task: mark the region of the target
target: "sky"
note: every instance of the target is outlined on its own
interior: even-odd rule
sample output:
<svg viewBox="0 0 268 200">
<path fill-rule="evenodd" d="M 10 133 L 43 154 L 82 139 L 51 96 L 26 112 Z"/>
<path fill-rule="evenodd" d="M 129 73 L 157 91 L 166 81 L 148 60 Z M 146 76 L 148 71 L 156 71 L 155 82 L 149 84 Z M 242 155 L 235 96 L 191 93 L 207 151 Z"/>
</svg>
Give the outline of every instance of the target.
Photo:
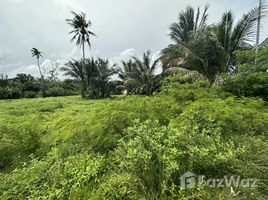
<svg viewBox="0 0 268 200">
<path fill-rule="evenodd" d="M 147 0 L 0 0 L 0 73 L 13 77 L 18 73 L 29 73 L 36 77 L 38 76 L 38 69 L 36 65 L 36 60 L 32 57 L 30 52 L 31 48 L 36 47 L 45 54 L 41 60 L 43 70 L 47 72 L 57 63 L 60 67 L 69 60 L 73 58 L 78 59 L 82 56 L 81 50 L 75 44 L 70 42 L 71 37 L 68 33 L 71 31 L 71 27 L 65 23 L 65 19 L 73 17 L 70 11 L 74 11 L 78 13 L 85 12 L 88 18 L 92 23 L 91 30 L 98 36 L 91 39 L 92 46 L 90 52 L 87 48 L 86 56 L 102 57 L 110 60 L 110 64 L 118 63 L 122 60 L 126 60 L 133 56 L 141 56 L 144 51 L 151 50 L 153 53 L 153 57 L 156 58 L 160 51 L 167 46 L 171 42 L 168 36 L 170 24 L 176 21 L 178 13 L 183 10 L 189 5 L 195 7 L 200 6 L 201 8 L 209 3 L 209 24 L 218 22 L 222 14 L 227 10 L 232 10 L 238 20 L 245 12 L 258 4 L 258 0 Z M 261 39 L 268 37 L 268 20 L 264 19 L 261 34 Z"/>
</svg>

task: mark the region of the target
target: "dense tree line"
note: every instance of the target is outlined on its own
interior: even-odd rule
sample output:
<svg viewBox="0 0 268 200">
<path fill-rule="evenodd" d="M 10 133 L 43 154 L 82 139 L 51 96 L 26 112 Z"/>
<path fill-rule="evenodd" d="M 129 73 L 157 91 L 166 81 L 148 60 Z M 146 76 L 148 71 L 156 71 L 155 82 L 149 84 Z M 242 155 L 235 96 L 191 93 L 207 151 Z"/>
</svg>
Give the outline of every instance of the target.
<svg viewBox="0 0 268 200">
<path fill-rule="evenodd" d="M 6 77 L 8 76 L 0 75 L 0 99 L 11 99 L 28 98 L 43 97 L 60 96 L 64 96 L 75 95 L 79 94 L 79 82 L 71 79 L 67 79 L 63 81 L 56 79 L 52 79 L 51 75 L 46 79 L 41 79 L 35 78 L 29 74 L 20 73 L 15 76 L 17 77 L 11 78 Z"/>
</svg>

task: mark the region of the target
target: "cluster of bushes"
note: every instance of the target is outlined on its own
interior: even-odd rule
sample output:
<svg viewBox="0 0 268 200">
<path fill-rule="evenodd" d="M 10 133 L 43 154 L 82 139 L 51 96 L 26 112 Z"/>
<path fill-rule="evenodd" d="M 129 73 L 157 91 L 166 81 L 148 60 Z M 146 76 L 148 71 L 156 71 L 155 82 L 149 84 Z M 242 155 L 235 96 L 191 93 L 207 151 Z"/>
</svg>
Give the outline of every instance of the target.
<svg viewBox="0 0 268 200">
<path fill-rule="evenodd" d="M 239 97 L 245 96 L 248 97 L 260 97 L 267 101 L 268 99 L 268 73 L 253 73 L 247 74 L 241 73 L 243 74 L 239 74 L 227 79 L 224 83 L 222 89 L 229 92 Z"/>
<path fill-rule="evenodd" d="M 68 80 L 68 79 L 63 81 L 55 80 L 46 80 L 43 84 L 41 79 L 36 79 L 30 75 L 24 74 L 16 74 L 18 75 L 14 78 L 10 79 L 2 79 L 0 83 L 0 99 L 12 99 L 27 98 L 31 98 L 40 97 L 42 92 L 41 93 L 42 86 L 44 89 L 46 98 L 47 97 L 60 96 L 64 96 L 75 95 L 79 94 L 79 83 L 76 81 L 72 80 Z"/>
<path fill-rule="evenodd" d="M 260 97 L 267 101 L 268 99 L 268 59 L 267 54 L 268 56 L 268 49 L 266 48 L 262 48 L 256 61 L 255 58 L 255 50 L 249 50 L 239 51 L 235 52 L 237 64 L 237 72 L 233 75 L 225 75 L 222 89 L 235 95 L 239 97 L 245 96 L 246 97 Z"/>
</svg>

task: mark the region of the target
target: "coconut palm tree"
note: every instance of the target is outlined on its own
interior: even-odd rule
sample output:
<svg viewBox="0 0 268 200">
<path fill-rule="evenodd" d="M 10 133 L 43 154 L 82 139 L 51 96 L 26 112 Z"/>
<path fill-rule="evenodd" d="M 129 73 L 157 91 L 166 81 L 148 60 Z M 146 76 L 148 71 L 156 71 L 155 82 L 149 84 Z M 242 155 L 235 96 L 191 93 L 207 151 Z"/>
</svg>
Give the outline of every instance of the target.
<svg viewBox="0 0 268 200">
<path fill-rule="evenodd" d="M 257 25 L 259 9 L 258 7 L 255 8 L 246 13 L 238 22 L 234 27 L 234 18 L 231 11 L 224 13 L 222 17 L 221 22 L 215 25 L 207 26 L 205 22 L 207 18 L 206 9 L 204 11 L 203 17 L 201 18 L 199 26 L 195 26 L 194 20 L 199 17 L 194 18 L 194 10 L 188 7 L 185 12 L 181 12 L 179 15 L 179 22 L 170 27 L 170 36 L 174 44 L 169 45 L 166 49 L 162 50 L 161 60 L 163 64 L 164 70 L 174 67 L 181 67 L 200 72 L 213 82 L 219 74 L 226 71 L 231 64 L 234 64 L 234 52 L 238 49 L 251 47 L 251 42 L 253 42 L 256 37 L 257 31 Z M 265 10 L 265 5 L 261 4 L 260 10 Z M 225 53 L 221 50 L 224 49 Z"/>
<path fill-rule="evenodd" d="M 82 48 L 82 51 L 83 59 L 85 59 L 85 44 L 88 44 L 89 48 L 91 47 L 90 38 L 92 36 L 96 36 L 94 33 L 89 30 L 90 26 L 91 26 L 91 22 L 90 20 L 86 20 L 86 14 L 82 12 L 79 14 L 76 13 L 72 11 L 71 13 L 75 16 L 71 19 L 66 19 L 66 22 L 74 29 L 68 33 L 70 34 L 74 34 L 71 40 L 72 43 L 75 39 L 76 41 L 76 45 Z"/>
<path fill-rule="evenodd" d="M 43 53 L 41 52 L 36 48 L 33 48 L 31 49 L 32 57 L 36 57 L 37 61 L 37 63 L 41 79 L 41 89 L 42 97 L 45 97 L 44 84 L 45 80 L 44 79 L 44 74 L 42 72 L 40 64 L 40 58 L 42 57 Z"/>
<path fill-rule="evenodd" d="M 124 67 L 129 71 L 125 71 L 124 76 L 124 85 L 128 88 L 134 88 L 135 92 L 141 94 L 151 95 L 152 94 L 155 80 L 155 72 L 157 68 L 158 64 L 160 60 L 158 58 L 154 61 L 152 61 L 151 52 L 147 51 L 148 52 L 144 53 L 142 59 L 135 57 L 133 57 L 133 64 L 132 61 L 128 61 L 128 66 Z"/>
<path fill-rule="evenodd" d="M 125 80 L 127 77 L 129 72 L 130 74 L 135 68 L 135 64 L 131 59 L 127 61 L 128 62 L 124 61 L 120 62 L 122 63 L 122 68 L 118 68 L 118 75 L 121 80 Z"/>
<path fill-rule="evenodd" d="M 189 32 L 194 31 L 202 29 L 206 26 L 206 22 L 208 17 L 207 11 L 209 7 L 206 5 L 202 13 L 201 15 L 201 11 L 199 7 L 198 7 L 196 11 L 193 7 L 188 6 L 185 11 L 179 13 L 178 18 L 178 22 L 172 23 L 170 26 L 170 33 L 169 35 L 172 41 L 176 43 L 183 44 L 187 43 L 189 40 Z"/>
<path fill-rule="evenodd" d="M 136 64 L 130 58 L 130 60 L 126 62 L 127 61 L 122 61 L 122 68 L 120 67 L 118 67 L 118 76 L 121 80 L 123 83 L 122 87 L 123 87 L 126 92 L 127 95 L 134 90 L 136 85 L 137 85 L 135 80 L 130 79 L 131 75 L 131 73 L 135 73 L 136 68 Z"/>
<path fill-rule="evenodd" d="M 212 28 L 214 33 L 216 34 L 218 40 L 221 44 L 225 50 L 228 57 L 227 65 L 234 64 L 235 61 L 233 52 L 239 49 L 251 48 L 253 42 L 255 42 L 257 34 L 257 25 L 259 17 L 259 8 L 262 13 L 260 17 L 263 17 L 264 12 L 266 9 L 266 5 L 261 2 L 260 7 L 256 7 L 245 13 L 241 19 L 234 25 L 234 16 L 232 11 L 228 11 L 223 14 L 221 21 Z"/>
<path fill-rule="evenodd" d="M 31 50 L 32 54 L 32 57 L 36 57 L 37 61 L 37 63 L 40 75 L 43 80 L 43 78 L 44 76 L 41 70 L 40 63 L 40 58 L 41 58 L 43 53 L 41 52 L 36 48 L 32 48 Z"/>
<path fill-rule="evenodd" d="M 206 77 L 213 83 L 216 78 L 218 74 L 225 71 L 226 56 L 223 48 L 215 36 L 206 26 L 204 22 L 203 25 L 196 29 L 190 30 L 187 34 L 187 40 L 174 40 L 171 35 L 171 39 L 175 42 L 169 45 L 168 47 L 162 50 L 162 53 L 160 58 L 162 62 L 163 72 L 166 73 L 182 71 L 184 70 L 174 68 L 186 68 L 183 73 L 188 72 L 186 73 L 192 74 L 192 70 L 196 71 L 200 73 Z M 175 30 L 171 29 L 172 36 Z M 182 13 L 188 13 L 187 11 Z M 188 16 L 186 14 L 185 18 Z"/>
<path fill-rule="evenodd" d="M 86 19 L 86 14 L 82 12 L 79 14 L 78 14 L 73 11 L 71 13 L 75 16 L 71 19 L 66 19 L 67 24 L 68 24 L 74 29 L 68 33 L 70 34 L 74 34 L 71 40 L 72 43 L 75 39 L 76 41 L 76 45 L 82 48 L 82 55 L 84 62 L 85 60 L 85 44 L 87 44 L 91 49 L 90 37 L 92 36 L 96 36 L 94 33 L 89 30 L 89 29 L 91 25 L 91 21 Z M 82 81 L 86 82 L 82 84 L 84 89 L 83 90 L 82 97 L 85 97 L 85 94 L 84 94 L 87 88 L 87 81 L 85 76 L 85 79 L 80 81 Z M 83 73 L 86 74 L 86 69 L 83 69 Z"/>
<path fill-rule="evenodd" d="M 118 72 L 114 64 L 111 68 L 109 65 L 109 60 L 98 58 L 95 62 L 95 64 L 97 68 L 97 73 L 95 79 L 95 87 L 97 90 L 97 97 L 102 97 L 100 98 L 108 97 L 110 92 L 110 84 L 111 76 L 112 76 Z"/>
<path fill-rule="evenodd" d="M 81 97 L 84 98 L 85 98 L 85 93 L 86 89 L 85 82 L 84 65 L 85 65 L 84 60 L 79 60 L 81 61 L 76 60 L 72 59 L 74 60 L 67 62 L 64 67 L 61 67 L 61 69 L 64 73 L 64 75 L 69 76 L 76 79 L 80 81 Z"/>
<path fill-rule="evenodd" d="M 195 12 L 195 9 L 189 6 L 186 10 L 179 13 L 177 22 L 171 24 L 170 28 L 170 33 L 169 35 L 173 43 L 163 50 L 162 51 L 161 60 L 163 69 L 163 73 L 167 69 L 173 67 L 179 67 L 176 65 L 181 64 L 185 63 L 184 54 L 186 50 L 188 55 L 194 55 L 191 50 L 187 47 L 187 43 L 192 39 L 190 35 L 194 32 L 197 32 L 201 34 L 204 29 L 206 29 L 206 24 L 208 16 L 207 11 L 209 6 L 205 6 L 205 7 L 201 15 L 201 11 L 199 6 Z"/>
</svg>

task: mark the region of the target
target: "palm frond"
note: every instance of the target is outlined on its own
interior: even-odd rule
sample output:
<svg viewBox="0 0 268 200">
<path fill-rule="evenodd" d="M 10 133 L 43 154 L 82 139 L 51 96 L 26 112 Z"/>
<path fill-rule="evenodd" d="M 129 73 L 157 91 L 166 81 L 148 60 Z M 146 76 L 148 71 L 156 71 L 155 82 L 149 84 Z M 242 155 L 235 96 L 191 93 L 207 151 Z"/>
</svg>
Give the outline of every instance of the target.
<svg viewBox="0 0 268 200">
<path fill-rule="evenodd" d="M 199 30 L 197 29 L 202 29 L 206 27 L 206 23 L 208 16 L 207 11 L 209 7 L 205 6 L 200 20 L 200 12 L 201 14 L 200 8 L 197 8 L 196 14 L 194 8 L 188 6 L 185 11 L 180 12 L 178 16 L 178 22 L 172 23 L 169 28 L 170 29 L 170 33 L 169 35 L 172 41 L 174 41 L 176 45 L 180 43 L 184 44 L 188 42 L 189 40 L 189 32 Z"/>
<path fill-rule="evenodd" d="M 43 56 L 41 55 L 44 53 L 40 52 L 37 48 L 32 48 L 31 50 L 32 54 L 32 58 L 33 57 L 39 58 Z"/>
<path fill-rule="evenodd" d="M 76 45 L 81 47 L 84 43 L 87 43 L 90 49 L 91 46 L 90 39 L 91 36 L 96 36 L 96 34 L 89 30 L 89 29 L 91 25 L 92 24 L 90 20 L 87 21 L 86 18 L 86 14 L 82 12 L 79 14 L 78 14 L 73 11 L 71 11 L 71 12 L 74 17 L 71 19 L 66 19 L 67 24 L 68 24 L 74 29 L 68 33 L 70 34 L 74 34 L 72 38 L 71 37 L 71 41 L 72 43 L 75 39 L 76 41 Z"/>
<path fill-rule="evenodd" d="M 268 38 L 267 38 L 260 44 L 260 48 L 263 48 L 268 47 Z"/>
<path fill-rule="evenodd" d="M 234 28 L 233 33 L 231 37 L 231 50 L 232 52 L 240 48 L 248 47 L 251 43 L 255 41 L 256 37 L 256 28 L 258 19 L 258 15 L 259 7 L 256 7 L 251 10 L 245 14 L 243 15 L 242 19 L 238 22 Z M 261 13 L 261 18 L 264 17 L 265 13 L 267 10 L 267 5 L 263 2 L 260 7 Z"/>
<path fill-rule="evenodd" d="M 220 22 L 216 27 L 216 33 L 218 41 L 220 42 L 226 51 L 229 51 L 231 35 L 232 35 L 233 22 L 234 20 L 233 13 L 230 11 L 228 11 L 224 13 Z"/>
</svg>

